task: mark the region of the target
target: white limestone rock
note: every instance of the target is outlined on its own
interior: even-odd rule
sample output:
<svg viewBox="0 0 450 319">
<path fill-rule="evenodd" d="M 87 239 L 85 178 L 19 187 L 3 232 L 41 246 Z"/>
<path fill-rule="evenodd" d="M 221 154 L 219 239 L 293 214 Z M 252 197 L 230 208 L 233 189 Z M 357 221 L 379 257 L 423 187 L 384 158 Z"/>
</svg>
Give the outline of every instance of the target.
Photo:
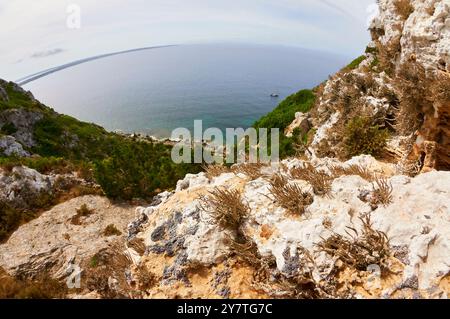
<svg viewBox="0 0 450 319">
<path fill-rule="evenodd" d="M 14 155 L 20 157 L 29 157 L 30 155 L 29 151 L 24 150 L 22 145 L 16 141 L 16 139 L 12 136 L 7 135 L 9 136 L 4 136 L 0 137 L 0 152 L 4 152 L 2 153 L 7 156 L 12 156 Z"/>
<path fill-rule="evenodd" d="M 134 208 L 129 206 L 115 204 L 103 197 L 95 196 L 83 196 L 63 203 L 44 213 L 36 219 L 22 226 L 10 237 L 8 241 L 0 246 L 0 266 L 13 276 L 35 277 L 47 272 L 55 278 L 65 278 L 68 274 L 66 270 L 70 264 L 80 265 L 89 260 L 98 252 L 116 242 L 124 242 L 126 225 L 134 215 Z M 80 225 L 72 223 L 72 219 L 83 204 L 93 210 L 93 214 L 82 218 Z M 106 237 L 103 232 L 111 223 L 123 234 L 119 236 Z"/>
</svg>

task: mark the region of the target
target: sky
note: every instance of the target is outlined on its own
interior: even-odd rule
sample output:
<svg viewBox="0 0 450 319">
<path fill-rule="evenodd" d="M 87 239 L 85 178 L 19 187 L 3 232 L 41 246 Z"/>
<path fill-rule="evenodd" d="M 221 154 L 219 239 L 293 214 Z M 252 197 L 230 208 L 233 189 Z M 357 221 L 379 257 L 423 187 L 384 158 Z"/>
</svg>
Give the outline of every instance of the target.
<svg viewBox="0 0 450 319">
<path fill-rule="evenodd" d="M 336 53 L 350 58 L 360 55 L 369 41 L 368 22 L 376 9 L 375 0 L 94 0 L 0 0 L 0 78 L 14 81 L 31 74 L 76 60 L 107 53 L 157 45 L 209 43 L 239 43 L 268 44 L 301 47 Z"/>
</svg>

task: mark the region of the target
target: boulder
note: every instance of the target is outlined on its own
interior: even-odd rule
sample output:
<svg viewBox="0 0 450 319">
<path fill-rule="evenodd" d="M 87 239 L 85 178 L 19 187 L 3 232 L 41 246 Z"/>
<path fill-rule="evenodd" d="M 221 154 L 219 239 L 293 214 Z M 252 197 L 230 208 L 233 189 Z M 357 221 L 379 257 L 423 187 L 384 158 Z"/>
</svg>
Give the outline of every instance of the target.
<svg viewBox="0 0 450 319">
<path fill-rule="evenodd" d="M 39 112 L 22 109 L 10 109 L 0 112 L 0 127 L 6 124 L 13 124 L 16 129 L 16 132 L 12 134 L 16 140 L 26 147 L 33 147 L 36 143 L 34 139 L 34 125 L 43 118 L 43 114 Z"/>
<path fill-rule="evenodd" d="M 6 270 L 10 275 L 32 278 L 38 277 L 46 272 L 56 278 L 65 278 L 71 273 L 67 273 L 67 269 L 72 265 L 83 267 L 88 264 L 93 256 L 121 240 L 123 249 L 125 249 L 124 243 L 127 225 L 135 214 L 135 208 L 128 205 L 115 204 L 103 197 L 95 196 L 85 196 L 76 198 L 59 205 L 44 213 L 38 218 L 20 227 L 9 239 L 5 244 L 0 245 L 0 266 Z M 108 225 L 113 225 L 123 234 L 115 236 L 107 236 L 104 232 Z M 93 212 L 75 220 L 79 210 L 84 205 Z M 40 187 L 47 187 L 45 183 L 35 186 Z"/>
<path fill-rule="evenodd" d="M 394 166 L 378 162 L 370 156 L 362 156 L 343 163 L 328 159 L 314 159 L 314 167 L 325 170 L 330 164 L 336 166 L 363 165 L 373 172 L 385 176 L 388 185 L 392 185 L 392 203 L 372 207 L 365 197 L 373 192 L 374 184 L 357 175 L 344 175 L 333 180 L 329 196 L 313 196 L 313 202 L 302 216 L 291 215 L 273 200 L 270 183 L 266 178 L 251 180 L 244 175 L 231 177 L 228 172 L 214 179 L 211 183 L 187 183 L 178 189 L 171 197 L 152 209 L 147 221 L 136 236 L 145 242 L 148 254 L 140 260 L 155 272 L 162 271 L 161 276 L 167 275 L 168 281 L 159 286 L 159 296 L 169 295 L 169 291 L 164 287 L 175 282 L 193 286 L 190 297 L 208 296 L 200 292 L 204 286 L 196 286 L 190 281 L 195 279 L 182 271 L 191 265 L 204 269 L 204 276 L 211 278 L 213 271 L 217 265 L 227 265 L 230 258 L 229 239 L 235 235 L 215 225 L 209 211 L 199 199 L 217 187 L 239 190 L 251 210 L 242 228 L 255 244 L 262 257 L 275 259 L 278 271 L 282 273 L 294 267 L 292 255 L 297 247 L 303 247 L 315 260 L 313 271 L 315 278 L 325 280 L 334 267 L 334 260 L 318 251 L 317 245 L 334 234 L 347 235 L 350 226 L 360 233 L 362 225 L 359 217 L 370 214 L 374 230 L 383 232 L 388 236 L 392 255 L 390 262 L 398 275 L 383 282 L 383 290 L 370 291 L 370 297 L 392 297 L 406 293 L 406 289 L 413 289 L 415 293 L 430 297 L 444 296 L 449 292 L 439 286 L 450 272 L 450 231 L 448 199 L 450 195 L 450 173 L 433 171 L 414 178 L 399 175 L 393 176 Z M 305 162 L 297 159 L 283 161 L 283 167 L 303 167 Z M 303 190 L 313 194 L 309 183 L 302 180 L 291 180 Z M 188 181 L 203 180 L 203 174 L 189 176 Z M 233 274 L 241 273 L 242 269 L 235 265 L 228 270 Z M 350 289 L 357 296 L 364 297 L 355 285 Z M 265 174 L 278 172 L 278 167 L 264 169 Z M 243 297 L 243 292 L 233 292 L 233 297 Z M 166 257 L 171 257 L 176 262 L 172 263 Z M 410 288 L 412 280 L 417 283 Z M 164 271 L 170 271 L 170 276 Z"/>
<path fill-rule="evenodd" d="M 24 150 L 22 145 L 16 141 L 16 139 L 12 136 L 3 136 L 1 137 L 0 138 L 0 152 L 7 156 L 12 156 L 14 155 L 20 157 L 29 157 L 30 153 L 29 152 Z"/>
<path fill-rule="evenodd" d="M 302 135 L 304 135 L 308 133 L 312 127 L 307 114 L 301 112 L 297 112 L 295 115 L 295 120 L 287 127 L 285 131 L 285 135 L 288 137 L 292 137 L 293 133 L 296 128 L 299 128 Z"/>
<path fill-rule="evenodd" d="M 0 101 L 3 101 L 8 102 L 9 100 L 9 98 L 5 89 L 1 86 L 0 87 Z"/>
</svg>

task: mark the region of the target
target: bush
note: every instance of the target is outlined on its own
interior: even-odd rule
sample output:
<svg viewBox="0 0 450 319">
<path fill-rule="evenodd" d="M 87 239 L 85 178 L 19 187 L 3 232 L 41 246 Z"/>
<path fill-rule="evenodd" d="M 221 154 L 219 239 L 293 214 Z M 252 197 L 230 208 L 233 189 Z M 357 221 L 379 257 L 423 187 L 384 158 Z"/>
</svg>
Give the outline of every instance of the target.
<svg viewBox="0 0 450 319">
<path fill-rule="evenodd" d="M 382 129 L 377 125 L 373 125 L 371 119 L 367 117 L 357 117 L 349 121 L 349 122 L 345 128 L 344 135 L 344 145 L 348 157 L 358 156 L 363 154 L 377 156 L 381 154 L 386 145 L 389 134 L 386 129 Z"/>
<path fill-rule="evenodd" d="M 302 90 L 288 97 L 283 101 L 270 113 L 266 115 L 256 122 L 254 125 L 255 128 L 279 128 L 282 133 L 285 128 L 291 124 L 295 118 L 295 113 L 300 112 L 308 112 L 313 105 L 315 100 L 315 96 L 312 90 Z"/>
<path fill-rule="evenodd" d="M 42 173 L 63 173 L 78 172 L 80 176 L 90 182 L 96 181 L 108 197 L 128 200 L 135 198 L 150 198 L 161 190 L 174 187 L 177 181 L 182 178 L 188 173 L 197 173 L 201 171 L 200 165 L 186 164 L 177 165 L 172 162 L 170 146 L 143 141 L 108 132 L 98 125 L 82 122 L 72 117 L 60 114 L 32 99 L 30 95 L 14 88 L 12 83 L 3 84 L 10 98 L 8 102 L 0 101 L 0 110 L 4 108 L 16 108 L 31 109 L 40 113 L 44 117 L 34 125 L 33 137 L 37 145 L 30 150 L 41 157 L 22 159 L 12 157 L 0 158 L 0 166 L 9 169 L 18 165 L 24 165 L 37 170 Z M 10 124 L 2 128 L 4 132 L 10 133 L 15 130 Z"/>
<path fill-rule="evenodd" d="M 0 203 L 0 242 L 6 239 L 12 231 L 16 229 L 21 223 L 23 219 L 21 212 L 11 207 L 4 203 Z"/>
<path fill-rule="evenodd" d="M 7 135 L 11 135 L 17 132 L 17 129 L 13 123 L 7 123 L 3 125 L 0 130 L 0 133 Z"/>
<path fill-rule="evenodd" d="M 42 105 L 38 102 L 34 100 L 27 94 L 18 90 L 14 87 L 15 85 L 11 82 L 0 84 L 5 89 L 9 99 L 8 101 L 0 101 L 0 110 L 16 108 L 19 107 L 31 110 L 35 110 L 38 109 L 42 110 L 43 109 Z"/>
<path fill-rule="evenodd" d="M 209 212 L 212 218 L 212 222 L 221 228 L 231 230 L 240 233 L 240 228 L 244 219 L 248 216 L 249 206 L 244 201 L 241 191 L 216 188 L 208 194 L 210 195 L 201 198 L 201 205 L 203 210 Z"/>
<path fill-rule="evenodd" d="M 107 226 L 103 232 L 103 235 L 107 237 L 115 236 L 119 236 L 123 234 L 122 233 L 120 230 L 118 230 L 116 226 L 112 224 L 111 224 Z"/>
<path fill-rule="evenodd" d="M 322 171 L 317 170 L 314 166 L 309 163 L 305 163 L 305 166 L 303 167 L 294 168 L 290 170 L 290 175 L 295 179 L 303 180 L 308 182 L 311 186 L 315 195 L 322 196 L 329 195 L 332 189 L 332 184 L 334 177 Z"/>
<path fill-rule="evenodd" d="M 350 71 L 356 69 L 367 57 L 365 55 L 361 55 L 361 56 L 352 61 L 351 63 L 344 68 L 344 71 Z"/>
<path fill-rule="evenodd" d="M 188 173 L 195 173 L 201 170 L 200 165 L 186 164 L 176 164 L 171 160 L 169 147 L 161 144 L 156 144 L 145 142 L 135 142 L 129 141 L 115 144 L 112 148 L 108 157 L 102 160 L 95 161 L 95 178 L 102 188 L 108 197 L 129 200 L 136 198 L 151 199 L 160 189 L 169 189 L 173 187 L 177 181 L 183 178 Z"/>
<path fill-rule="evenodd" d="M 21 158 L 12 156 L 10 157 L 0 158 L 0 167 L 8 171 L 17 166 L 26 166 L 37 171 L 42 174 L 54 173 L 59 174 L 63 174 L 85 169 L 84 163 L 76 163 L 76 164 L 62 158 L 54 157 L 39 157 Z"/>
<path fill-rule="evenodd" d="M 73 218 L 72 216 L 71 223 L 74 225 L 81 225 L 81 218 L 83 217 L 87 217 L 93 214 L 94 214 L 94 210 L 88 208 L 86 204 L 83 204 L 78 210 L 77 208 L 77 213 Z"/>
<path fill-rule="evenodd" d="M 313 196 L 307 192 L 303 191 L 297 184 L 289 183 L 286 177 L 279 174 L 274 176 L 270 182 L 271 186 L 270 191 L 273 196 L 278 204 L 283 208 L 287 210 L 291 214 L 301 216 L 305 213 L 307 207 L 313 203 Z"/>
<path fill-rule="evenodd" d="M 4 270 L 0 268 L 0 299 L 40 299 L 63 298 L 67 295 L 67 287 L 63 284 L 53 279 L 47 275 L 43 275 L 33 281 L 14 278 L 8 275 Z"/>
</svg>

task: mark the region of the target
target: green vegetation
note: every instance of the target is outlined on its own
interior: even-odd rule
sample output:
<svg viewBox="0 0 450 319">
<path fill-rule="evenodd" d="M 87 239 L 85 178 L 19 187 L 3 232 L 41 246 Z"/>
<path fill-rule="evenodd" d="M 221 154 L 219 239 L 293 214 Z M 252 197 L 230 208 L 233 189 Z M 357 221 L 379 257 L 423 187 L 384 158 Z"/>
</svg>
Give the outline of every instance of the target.
<svg viewBox="0 0 450 319">
<path fill-rule="evenodd" d="M 34 137 L 38 145 L 32 150 L 37 154 L 47 157 L 49 156 L 62 157 L 73 160 L 88 160 L 97 159 L 108 155 L 109 149 L 114 146 L 112 144 L 121 142 L 124 138 L 117 135 L 109 133 L 99 126 L 93 124 L 81 122 L 69 116 L 52 113 L 45 114 L 44 118 L 35 125 Z"/>
<path fill-rule="evenodd" d="M 364 154 L 376 156 L 382 152 L 386 145 L 389 134 L 386 129 L 380 129 L 379 125 L 374 125 L 371 118 L 367 117 L 355 117 L 346 125 L 344 133 L 344 144 L 348 157 L 358 156 L 359 155 Z"/>
<path fill-rule="evenodd" d="M 365 53 L 369 53 L 374 54 L 378 53 L 378 51 L 377 47 L 371 47 L 367 46 L 365 52 Z"/>
<path fill-rule="evenodd" d="M 108 132 L 96 125 L 81 122 L 69 116 L 54 114 L 49 114 L 36 125 L 34 135 L 38 145 L 34 150 L 38 154 L 48 157 L 61 157 L 75 162 L 86 167 L 92 167 L 94 171 L 94 177 L 108 197 L 129 200 L 135 198 L 148 199 L 161 190 L 173 187 L 177 180 L 181 179 L 188 173 L 196 173 L 202 170 L 199 165 L 183 164 L 174 164 L 170 157 L 171 147 L 164 144 L 147 141 L 140 141 Z"/>
<path fill-rule="evenodd" d="M 315 96 L 312 90 L 302 90 L 288 97 L 283 101 L 271 112 L 263 117 L 254 124 L 254 128 L 279 128 L 283 130 L 290 125 L 295 118 L 295 113 L 300 112 L 308 112 L 313 105 L 315 100 Z"/>
<path fill-rule="evenodd" d="M 6 238 L 12 230 L 17 228 L 21 224 L 23 217 L 21 213 L 17 210 L 4 203 L 0 202 L 0 242 Z"/>
<path fill-rule="evenodd" d="M 297 152 L 296 145 L 302 143 L 306 140 L 306 136 L 302 136 L 298 130 L 294 132 L 293 137 L 286 137 L 284 134 L 284 130 L 294 121 L 296 112 L 308 112 L 314 104 L 315 100 L 315 93 L 311 90 L 302 90 L 288 97 L 283 101 L 271 112 L 260 119 L 253 125 L 256 129 L 263 128 L 280 128 L 280 157 L 284 158 L 295 155 Z"/>
<path fill-rule="evenodd" d="M 97 255 L 93 255 L 95 256 L 91 257 L 89 265 L 92 268 L 96 268 L 99 264 L 99 256 Z"/>
<path fill-rule="evenodd" d="M 81 161 L 69 161 L 63 158 L 59 157 L 39 157 L 21 158 L 13 156 L 8 157 L 0 157 L 0 167 L 8 171 L 12 170 L 13 167 L 20 166 L 22 165 L 34 169 L 42 174 L 46 174 L 51 172 L 63 174 L 72 172 L 77 171 L 80 173 L 82 173 L 84 178 L 89 180 L 88 176 L 90 167 L 85 163 Z"/>
<path fill-rule="evenodd" d="M 34 100 L 28 95 L 15 88 L 15 84 L 11 83 L 11 82 L 3 84 L 0 79 L 0 84 L 2 84 L 9 98 L 8 102 L 4 101 L 0 101 L 0 111 L 7 109 L 19 108 L 23 108 L 29 110 L 44 110 L 45 106 Z"/>
<path fill-rule="evenodd" d="M 7 169 L 20 165 L 24 165 L 43 173 L 55 172 L 66 173 L 77 171 L 84 178 L 90 181 L 96 181 L 108 197 L 127 200 L 135 198 L 149 199 L 161 190 L 174 187 L 177 180 L 181 179 L 188 173 L 196 173 L 202 170 L 200 165 L 183 164 L 179 165 L 172 163 L 170 156 L 171 147 L 163 144 L 146 141 L 140 141 L 124 136 L 108 132 L 100 126 L 94 124 L 81 122 L 72 117 L 60 114 L 34 100 L 26 93 L 19 90 L 11 83 L 1 83 L 6 90 L 10 100 L 0 102 L 0 110 L 17 108 L 30 109 L 41 113 L 44 117 L 34 125 L 34 138 L 37 145 L 30 150 L 41 157 L 30 158 L 0 157 L 0 166 Z M 0 128 L 0 133 L 11 134 L 16 130 L 12 124 L 7 124 Z"/>
<path fill-rule="evenodd" d="M 356 69 L 367 57 L 365 55 L 361 55 L 361 56 L 352 61 L 351 63 L 344 68 L 344 70 L 350 71 Z"/>
<path fill-rule="evenodd" d="M 4 125 L 0 128 L 0 134 L 11 135 L 17 132 L 17 128 L 15 127 L 13 123 L 8 123 Z"/>
<path fill-rule="evenodd" d="M 143 198 L 148 198 L 163 189 L 169 189 L 173 187 L 177 180 L 182 179 L 188 173 L 196 173 L 201 171 L 201 166 L 192 164 L 174 164 L 170 156 L 170 147 L 157 143 L 142 142 L 122 141 L 122 143 L 115 143 L 111 149 L 109 156 L 101 160 L 95 161 L 95 177 L 97 181 L 102 187 L 106 195 L 112 198 L 132 199 L 136 197 Z"/>
</svg>

